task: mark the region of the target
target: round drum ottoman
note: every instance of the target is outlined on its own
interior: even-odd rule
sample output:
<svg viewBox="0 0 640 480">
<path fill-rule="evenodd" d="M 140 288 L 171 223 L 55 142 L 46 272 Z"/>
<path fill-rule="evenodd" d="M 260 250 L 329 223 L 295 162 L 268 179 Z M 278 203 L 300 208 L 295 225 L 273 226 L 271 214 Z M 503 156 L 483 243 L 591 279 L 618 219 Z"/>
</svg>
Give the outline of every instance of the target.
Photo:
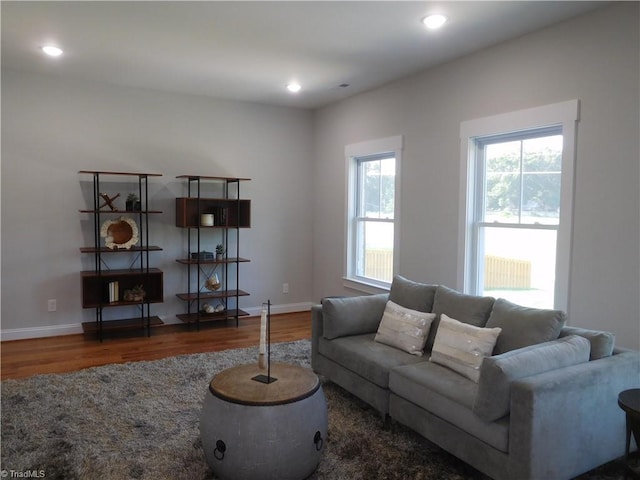
<svg viewBox="0 0 640 480">
<path fill-rule="evenodd" d="M 218 374 L 211 380 L 200 417 L 200 434 L 207 462 L 215 474 L 223 480 L 301 480 L 309 476 L 316 468 L 320 460 L 327 437 L 327 409 L 326 400 L 317 376 L 311 370 L 297 366 L 273 362 L 270 367 L 269 384 L 254 380 L 256 376 L 266 377 L 267 371 L 259 369 L 257 364 L 242 365 L 228 369 Z"/>
</svg>

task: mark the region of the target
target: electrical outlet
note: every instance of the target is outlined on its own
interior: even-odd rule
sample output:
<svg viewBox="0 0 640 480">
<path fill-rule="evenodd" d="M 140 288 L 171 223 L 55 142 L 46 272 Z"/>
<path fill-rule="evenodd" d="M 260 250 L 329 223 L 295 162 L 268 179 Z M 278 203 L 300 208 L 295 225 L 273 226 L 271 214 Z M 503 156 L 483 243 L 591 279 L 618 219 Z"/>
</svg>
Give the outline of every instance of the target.
<svg viewBox="0 0 640 480">
<path fill-rule="evenodd" d="M 287 283 L 283 283 L 282 288 L 282 293 L 284 294 L 288 294 L 289 292 L 289 284 Z"/>
<path fill-rule="evenodd" d="M 49 299 L 47 303 L 48 312 L 55 312 L 57 309 L 57 300 L 55 299 Z"/>
</svg>

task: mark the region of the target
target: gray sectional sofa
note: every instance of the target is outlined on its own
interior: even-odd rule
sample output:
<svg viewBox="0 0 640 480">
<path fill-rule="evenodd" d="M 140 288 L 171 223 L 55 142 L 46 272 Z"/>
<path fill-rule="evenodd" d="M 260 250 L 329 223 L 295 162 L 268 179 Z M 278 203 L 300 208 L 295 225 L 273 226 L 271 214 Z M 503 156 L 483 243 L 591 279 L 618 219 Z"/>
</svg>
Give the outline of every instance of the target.
<svg viewBox="0 0 640 480">
<path fill-rule="evenodd" d="M 389 294 L 324 299 L 322 304 L 312 307 L 312 367 L 316 372 L 360 398 L 387 417 L 407 426 L 482 472 L 496 479 L 560 479 L 571 478 L 623 455 L 625 444 L 625 416 L 617 404 L 617 396 L 622 390 L 640 387 L 640 352 L 615 347 L 615 337 L 609 333 L 566 326 L 564 312 L 520 307 L 505 300 L 465 295 L 443 286 L 421 284 L 396 276 Z"/>
</svg>

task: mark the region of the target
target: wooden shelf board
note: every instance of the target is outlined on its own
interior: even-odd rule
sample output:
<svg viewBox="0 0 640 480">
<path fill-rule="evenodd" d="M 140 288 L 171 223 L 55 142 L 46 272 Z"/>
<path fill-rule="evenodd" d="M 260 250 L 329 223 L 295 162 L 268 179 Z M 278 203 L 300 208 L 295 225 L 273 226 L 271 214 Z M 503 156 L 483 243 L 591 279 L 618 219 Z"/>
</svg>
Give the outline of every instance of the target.
<svg viewBox="0 0 640 480">
<path fill-rule="evenodd" d="M 105 209 L 99 210 L 86 209 L 82 209 L 78 211 L 81 213 L 89 213 L 93 214 L 97 213 L 104 214 L 126 214 L 130 215 L 147 214 L 162 214 L 164 211 L 154 210 L 133 211 L 131 210 L 109 210 Z"/>
<path fill-rule="evenodd" d="M 163 298 L 158 298 L 147 301 L 146 299 L 143 301 L 126 301 L 110 302 L 106 301 L 102 304 L 95 302 L 83 303 L 83 308 L 97 308 L 101 306 L 104 308 L 118 307 L 127 306 L 139 305 L 148 304 L 163 303 Z"/>
<path fill-rule="evenodd" d="M 230 258 L 219 260 L 212 259 L 210 260 L 182 259 L 177 259 L 176 262 L 187 265 L 188 264 L 193 264 L 191 265 L 200 264 L 229 264 L 246 262 L 250 262 L 250 260 L 245 258 L 235 257 L 228 257 Z"/>
<path fill-rule="evenodd" d="M 161 269 L 155 268 L 141 269 L 117 269 L 109 270 L 103 269 L 100 274 L 94 270 L 81 271 L 81 276 L 84 277 L 100 277 L 98 276 L 107 277 L 128 276 L 145 275 L 150 274 L 157 275 L 162 273 Z"/>
<path fill-rule="evenodd" d="M 205 202 L 234 203 L 240 201 L 247 201 L 250 199 L 244 198 L 239 199 L 235 198 L 215 197 L 207 197 L 203 196 L 199 197 L 195 196 L 187 196 L 185 197 L 177 197 L 183 199 L 195 202 L 199 201 L 204 203 Z"/>
<path fill-rule="evenodd" d="M 199 179 L 203 180 L 224 181 L 228 181 L 232 182 L 237 181 L 248 181 L 252 179 L 248 178 L 231 177 L 219 176 L 213 176 L 191 175 L 179 175 L 175 178 L 183 179 L 187 179 L 191 181 L 197 180 Z"/>
<path fill-rule="evenodd" d="M 202 229 L 200 230 L 213 229 L 211 230 L 220 229 L 226 230 L 241 229 L 246 229 L 252 227 L 249 225 L 239 225 L 241 226 L 233 225 L 221 225 L 209 226 L 187 225 L 176 225 L 176 227 L 181 228 Z"/>
<path fill-rule="evenodd" d="M 102 253 L 127 253 L 134 252 L 157 251 L 161 251 L 164 249 L 158 246 L 138 247 L 133 246 L 129 249 L 113 249 L 105 247 L 100 247 L 99 249 L 94 247 L 80 247 L 80 251 L 83 253 L 96 253 L 99 251 Z"/>
<path fill-rule="evenodd" d="M 215 312 L 210 314 L 206 313 L 177 314 L 177 316 L 182 322 L 191 324 L 197 322 L 199 317 L 199 322 L 205 322 L 222 321 L 238 317 L 249 316 L 249 313 L 241 309 L 231 309 L 220 312 Z"/>
<path fill-rule="evenodd" d="M 122 175 L 127 176 L 150 177 L 150 176 L 157 177 L 162 176 L 162 174 L 151 173 L 133 172 L 125 172 L 103 171 L 81 170 L 77 173 L 82 174 L 86 174 L 115 175 L 120 176 Z"/>
<path fill-rule="evenodd" d="M 249 293 L 241 290 L 223 290 L 225 291 L 207 292 L 200 292 L 199 297 L 202 300 L 218 299 L 227 298 L 238 296 L 246 296 L 250 295 Z M 195 293 L 179 293 L 175 295 L 182 300 L 189 301 L 194 301 L 198 299 L 198 294 L 194 292 Z"/>
<path fill-rule="evenodd" d="M 147 319 L 145 318 L 135 317 L 137 318 L 132 318 L 116 320 L 102 321 L 102 331 L 104 332 L 120 330 L 129 330 L 139 328 L 139 329 L 146 328 L 147 324 Z M 82 326 L 84 333 L 98 333 L 98 325 L 96 321 L 90 322 L 83 322 Z M 164 322 L 157 316 L 149 316 L 150 325 L 153 326 L 163 325 Z"/>
</svg>

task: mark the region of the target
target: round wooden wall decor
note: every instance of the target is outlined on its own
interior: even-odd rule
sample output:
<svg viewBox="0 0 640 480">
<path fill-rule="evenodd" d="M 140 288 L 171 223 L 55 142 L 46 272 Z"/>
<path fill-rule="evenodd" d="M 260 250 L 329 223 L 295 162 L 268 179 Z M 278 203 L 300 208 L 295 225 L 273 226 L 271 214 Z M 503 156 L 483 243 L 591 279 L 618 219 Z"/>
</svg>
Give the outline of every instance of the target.
<svg viewBox="0 0 640 480">
<path fill-rule="evenodd" d="M 128 217 L 123 216 L 117 219 L 105 221 L 101 227 L 101 237 L 105 238 L 105 247 L 112 249 L 129 249 L 139 241 L 139 233 L 137 225 L 133 219 Z"/>
</svg>

